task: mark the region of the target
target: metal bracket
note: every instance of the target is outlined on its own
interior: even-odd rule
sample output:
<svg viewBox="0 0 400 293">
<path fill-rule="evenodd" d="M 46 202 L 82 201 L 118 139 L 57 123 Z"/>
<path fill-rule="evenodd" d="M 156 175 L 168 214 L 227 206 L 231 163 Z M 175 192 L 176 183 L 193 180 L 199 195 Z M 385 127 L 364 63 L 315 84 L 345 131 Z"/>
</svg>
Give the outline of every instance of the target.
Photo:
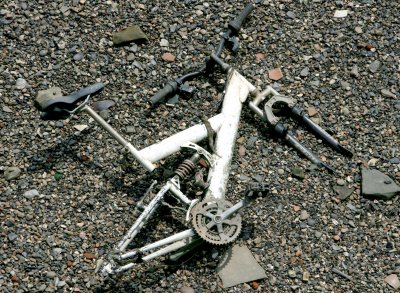
<svg viewBox="0 0 400 293">
<path fill-rule="evenodd" d="M 191 142 L 187 142 L 183 144 L 182 143 L 181 148 L 189 148 L 194 150 L 199 154 L 203 156 L 208 162 L 210 165 L 210 167 L 214 166 L 215 162 L 215 161 L 212 156 L 208 151 L 196 144 Z"/>
<path fill-rule="evenodd" d="M 286 104 L 289 108 L 293 108 L 296 104 L 298 100 L 281 95 L 270 86 L 269 86 L 262 92 L 257 94 L 253 101 L 249 103 L 250 109 L 258 115 L 258 116 L 272 125 L 276 125 L 280 119 L 274 115 L 272 109 L 273 105 L 277 102 L 281 102 Z M 268 96 L 272 96 L 265 105 L 263 111 L 258 105 L 265 100 Z"/>
</svg>

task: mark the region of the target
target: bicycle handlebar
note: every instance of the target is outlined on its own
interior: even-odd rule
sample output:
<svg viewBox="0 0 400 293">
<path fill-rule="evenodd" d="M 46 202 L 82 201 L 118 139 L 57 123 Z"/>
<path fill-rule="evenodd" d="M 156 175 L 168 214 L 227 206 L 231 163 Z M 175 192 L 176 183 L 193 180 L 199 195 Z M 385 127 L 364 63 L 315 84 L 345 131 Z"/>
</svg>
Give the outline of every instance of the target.
<svg viewBox="0 0 400 293">
<path fill-rule="evenodd" d="M 252 11 L 254 9 L 254 5 L 251 3 L 250 3 L 246 5 L 246 6 L 237 17 L 228 24 L 228 28 L 231 29 L 234 35 L 237 35 L 242 26 L 243 22 Z"/>
<path fill-rule="evenodd" d="M 181 77 L 169 82 L 152 97 L 151 97 L 149 102 L 152 107 L 159 103 L 163 101 L 167 97 L 174 94 L 178 91 L 179 85 L 183 84 L 185 81 L 190 80 L 200 75 L 204 75 L 207 70 L 207 66 L 203 65 L 197 72 L 189 73 Z M 225 35 L 221 39 L 221 41 L 215 54 L 218 58 L 221 53 L 225 45 L 226 37 L 230 38 L 237 36 L 241 28 L 244 21 L 251 12 L 255 8 L 253 4 L 249 3 L 240 13 L 239 15 L 228 24 L 228 30 Z"/>
<path fill-rule="evenodd" d="M 169 81 L 167 84 L 152 97 L 151 96 L 150 102 L 151 106 L 153 106 L 162 101 L 165 100 L 166 97 L 173 94 L 177 92 L 178 87 L 178 83 L 175 81 Z"/>
</svg>

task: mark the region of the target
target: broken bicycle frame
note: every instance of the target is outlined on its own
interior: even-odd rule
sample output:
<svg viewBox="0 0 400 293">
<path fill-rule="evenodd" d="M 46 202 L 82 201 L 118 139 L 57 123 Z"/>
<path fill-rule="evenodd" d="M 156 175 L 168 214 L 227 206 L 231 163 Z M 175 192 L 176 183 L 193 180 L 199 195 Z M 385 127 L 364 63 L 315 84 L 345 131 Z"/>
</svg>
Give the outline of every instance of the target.
<svg viewBox="0 0 400 293">
<path fill-rule="evenodd" d="M 153 171 L 156 167 L 155 163 L 179 151 L 183 147 L 195 151 L 190 159 L 186 159 L 147 205 L 134 223 L 103 264 L 101 271 L 104 275 L 119 273 L 134 267 L 136 262 L 130 260 L 138 257 L 145 261 L 173 252 L 178 251 L 174 257 L 179 257 L 203 240 L 213 244 L 226 244 L 235 240 L 241 229 L 241 218 L 238 212 L 241 208 L 248 205 L 255 193 L 248 190 L 244 198 L 234 205 L 225 199 L 226 190 L 242 108 L 251 94 L 255 99 L 249 103 L 249 108 L 262 119 L 277 128 L 287 141 L 314 162 L 323 167 L 327 167 L 307 149 L 303 146 L 283 127 L 279 126 L 278 119 L 272 112 L 272 107 L 275 102 L 283 102 L 302 119 L 304 119 L 312 129 L 334 148 L 346 154 L 346 150 L 328 134 L 312 122 L 295 107 L 295 100 L 282 96 L 270 86 L 263 92 L 259 93 L 253 85 L 237 71 L 219 58 L 226 41 L 230 46 L 231 51 L 237 50 L 238 46 L 236 36 L 244 20 L 253 9 L 253 5 L 249 4 L 234 21 L 229 23 L 227 32 L 223 35 L 219 46 L 199 71 L 188 74 L 169 83 L 151 99 L 151 104 L 155 105 L 169 95 L 176 93 L 185 81 L 206 73 L 215 66 L 219 66 L 228 74 L 221 112 L 200 124 L 177 133 L 159 142 L 139 150 L 126 140 L 88 105 L 89 97 L 99 93 L 105 85 L 99 83 L 83 89 L 70 95 L 36 103 L 37 108 L 45 114 L 41 116 L 45 119 L 58 119 L 79 112 L 86 112 L 126 149 L 148 171 Z M 142 247 L 127 251 L 128 246 L 157 209 L 166 194 L 170 194 L 186 207 L 186 222 L 191 221 L 192 227 L 176 234 Z M 190 199 L 180 190 L 180 180 L 186 178 L 201 158 L 205 158 L 209 166 L 204 200 Z M 196 144 L 209 136 L 210 126 L 216 134 L 215 142 L 212 154 Z M 258 107 L 268 96 L 272 96 L 262 109 Z"/>
</svg>

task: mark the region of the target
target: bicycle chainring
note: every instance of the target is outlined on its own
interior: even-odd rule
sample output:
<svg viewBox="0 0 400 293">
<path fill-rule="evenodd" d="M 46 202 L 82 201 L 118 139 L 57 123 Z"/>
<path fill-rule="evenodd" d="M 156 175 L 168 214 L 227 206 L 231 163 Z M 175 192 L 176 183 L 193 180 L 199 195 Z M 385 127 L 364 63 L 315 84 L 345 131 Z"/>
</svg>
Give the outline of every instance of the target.
<svg viewBox="0 0 400 293">
<path fill-rule="evenodd" d="M 224 245 L 233 242 L 241 232 L 241 217 L 239 213 L 235 213 L 224 220 L 221 219 L 221 214 L 232 206 L 231 202 L 224 200 L 218 200 L 212 199 L 210 200 L 204 200 L 196 204 L 191 211 L 193 227 L 199 236 L 206 241 L 215 245 Z"/>
</svg>

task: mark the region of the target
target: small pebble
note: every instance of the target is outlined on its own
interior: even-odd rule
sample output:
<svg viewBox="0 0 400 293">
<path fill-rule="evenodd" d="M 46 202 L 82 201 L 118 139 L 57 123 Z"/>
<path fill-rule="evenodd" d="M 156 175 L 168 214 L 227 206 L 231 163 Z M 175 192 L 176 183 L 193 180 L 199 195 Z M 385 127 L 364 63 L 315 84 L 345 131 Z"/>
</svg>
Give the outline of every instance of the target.
<svg viewBox="0 0 400 293">
<path fill-rule="evenodd" d="M 356 28 L 355 26 L 355 32 L 358 32 L 356 33 L 361 34 L 363 32 L 362 28 L 357 26 Z"/>
<path fill-rule="evenodd" d="M 184 286 L 180 288 L 180 292 L 183 293 L 195 293 L 195 291 L 192 287 Z"/>
<path fill-rule="evenodd" d="M 18 236 L 13 232 L 10 232 L 7 236 L 10 242 L 11 241 L 12 242 L 17 239 Z"/>
<path fill-rule="evenodd" d="M 46 275 L 47 277 L 52 279 L 53 278 L 56 276 L 56 272 L 52 271 L 48 271 L 47 273 L 46 271 Z"/>
<path fill-rule="evenodd" d="M 169 42 L 165 39 L 161 39 L 160 43 L 158 44 L 162 47 L 168 47 L 169 46 Z"/>
<path fill-rule="evenodd" d="M 296 272 L 293 270 L 288 270 L 288 274 L 290 278 L 295 278 L 296 276 Z"/>
<path fill-rule="evenodd" d="M 350 75 L 353 77 L 358 77 L 359 75 L 358 66 L 356 65 L 354 65 L 351 70 Z"/>
<path fill-rule="evenodd" d="M 280 80 L 283 76 L 283 74 L 280 68 L 276 68 L 268 71 L 268 76 L 270 79 L 275 81 Z"/>
<path fill-rule="evenodd" d="M 293 169 L 292 167 L 292 172 L 293 176 L 297 178 L 302 180 L 303 178 L 304 180 L 305 176 L 304 172 L 302 168 L 294 167 Z"/>
<path fill-rule="evenodd" d="M 310 273 L 308 271 L 304 271 L 303 274 L 302 280 L 306 282 L 308 282 L 310 277 Z"/>
<path fill-rule="evenodd" d="M 29 190 L 24 193 L 24 197 L 28 198 L 29 199 L 33 199 L 34 197 L 39 195 L 39 192 L 35 189 L 31 189 L 33 190 Z"/>
<path fill-rule="evenodd" d="M 26 80 L 22 78 L 18 78 L 16 81 L 15 85 L 17 89 L 22 90 L 20 89 L 24 89 L 27 85 L 27 81 Z"/>
<path fill-rule="evenodd" d="M 83 54 L 82 53 L 78 53 L 74 55 L 73 58 L 75 61 L 81 61 L 83 58 Z"/>
<path fill-rule="evenodd" d="M 395 94 L 394 94 L 388 90 L 387 89 L 383 89 L 382 88 L 381 93 L 384 97 L 387 97 L 395 99 L 397 98 Z"/>
<path fill-rule="evenodd" d="M 372 73 L 376 73 L 380 68 L 381 66 L 381 62 L 378 60 L 373 61 L 370 65 L 369 68 L 369 69 Z"/>
<path fill-rule="evenodd" d="M 8 181 L 15 179 L 21 174 L 21 169 L 20 169 L 17 167 L 8 167 L 4 172 L 4 178 Z"/>
<path fill-rule="evenodd" d="M 310 68 L 306 67 L 301 70 L 300 75 L 301 77 L 305 77 L 309 75 L 309 69 Z"/>
<path fill-rule="evenodd" d="M 310 217 L 309 213 L 305 210 L 303 210 L 300 212 L 300 216 L 299 219 L 303 221 L 309 218 Z"/>
<path fill-rule="evenodd" d="M 338 185 L 343 186 L 345 184 L 345 180 L 341 179 L 338 179 L 337 182 Z"/>
</svg>

